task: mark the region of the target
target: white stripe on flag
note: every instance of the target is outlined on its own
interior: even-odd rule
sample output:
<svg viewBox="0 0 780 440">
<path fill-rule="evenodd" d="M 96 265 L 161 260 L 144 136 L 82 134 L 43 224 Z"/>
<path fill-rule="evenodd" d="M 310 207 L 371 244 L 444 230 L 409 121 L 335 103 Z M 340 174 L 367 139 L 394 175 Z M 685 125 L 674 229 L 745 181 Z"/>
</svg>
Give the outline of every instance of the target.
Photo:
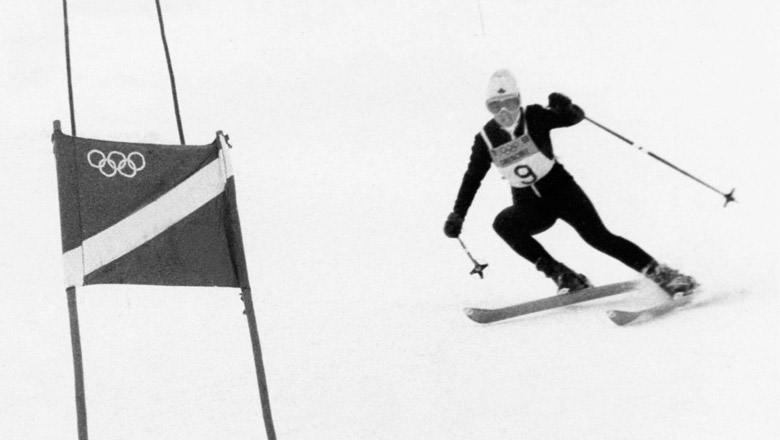
<svg viewBox="0 0 780 440">
<path fill-rule="evenodd" d="M 73 287 L 83 286 L 84 270 L 82 247 L 80 246 L 63 254 L 66 287 Z"/>
<path fill-rule="evenodd" d="M 222 148 L 219 157 L 153 202 L 110 227 L 87 239 L 79 247 L 65 253 L 66 281 L 70 287 L 83 285 L 83 278 L 95 270 L 127 254 L 155 237 L 223 192 L 226 184 L 224 157 Z M 83 246 L 83 266 L 81 261 L 82 257 Z"/>
</svg>

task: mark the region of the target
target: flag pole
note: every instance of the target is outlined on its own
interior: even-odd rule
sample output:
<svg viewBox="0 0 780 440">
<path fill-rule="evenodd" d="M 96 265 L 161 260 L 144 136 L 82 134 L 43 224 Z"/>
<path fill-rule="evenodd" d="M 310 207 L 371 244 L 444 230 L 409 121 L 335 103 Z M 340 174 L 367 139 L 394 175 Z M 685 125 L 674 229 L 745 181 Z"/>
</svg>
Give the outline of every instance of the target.
<svg viewBox="0 0 780 440">
<path fill-rule="evenodd" d="M 74 369 L 77 417 L 78 436 L 79 440 L 88 440 L 86 405 L 84 382 L 84 376 L 77 306 L 76 287 L 72 286 L 66 289 L 70 321 L 70 328 Z"/>
<path fill-rule="evenodd" d="M 77 416 L 77 428 L 79 440 L 88 440 L 88 436 L 86 406 L 83 364 L 78 315 L 76 288 L 75 286 L 70 286 L 66 288 L 66 293 L 69 315 L 72 352 L 75 381 L 75 392 Z M 52 139 L 56 155 L 56 141 L 57 137 L 61 132 L 61 123 L 58 119 L 53 122 L 53 132 Z M 75 122 L 72 117 L 72 126 L 75 130 Z M 58 165 L 58 173 L 61 172 Z"/>
<path fill-rule="evenodd" d="M 178 100 L 175 79 L 165 31 L 164 23 L 161 9 L 160 0 L 155 0 L 158 15 L 158 19 L 160 28 L 162 41 L 168 67 L 170 81 L 171 85 L 176 121 L 181 145 L 186 145 L 184 134 Z"/>
<path fill-rule="evenodd" d="M 216 132 L 219 141 L 228 181 L 224 188 L 229 207 L 230 224 L 228 228 L 228 233 L 234 246 L 232 251 L 238 274 L 238 280 L 241 291 L 241 298 L 244 304 L 249 330 L 264 421 L 268 440 L 276 440 L 276 435 L 271 413 L 270 400 L 263 361 L 256 318 L 249 279 L 246 258 L 243 247 L 243 241 L 236 199 L 235 181 L 232 177 L 232 166 L 230 162 L 228 137 L 221 130 Z"/>
<path fill-rule="evenodd" d="M 251 288 L 247 287 L 241 289 L 241 295 L 245 308 L 245 314 L 247 318 L 254 359 L 260 398 L 265 426 L 268 440 L 276 440 L 276 436 L 272 418 L 270 403 L 270 398 L 265 373 L 260 344 L 259 335 L 251 292 Z"/>
</svg>

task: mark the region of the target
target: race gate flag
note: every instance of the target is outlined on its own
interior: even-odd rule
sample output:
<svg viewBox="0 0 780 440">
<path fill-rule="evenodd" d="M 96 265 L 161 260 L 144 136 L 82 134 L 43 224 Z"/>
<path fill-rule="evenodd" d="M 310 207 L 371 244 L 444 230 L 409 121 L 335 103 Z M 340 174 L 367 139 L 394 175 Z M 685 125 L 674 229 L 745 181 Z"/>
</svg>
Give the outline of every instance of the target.
<svg viewBox="0 0 780 440">
<path fill-rule="evenodd" d="M 95 284 L 125 284 L 234 287 L 249 288 L 235 196 L 235 186 L 225 137 L 219 131 L 215 140 L 209 145 L 159 145 L 104 141 L 67 136 L 55 125 L 53 139 L 58 179 L 63 252 L 67 288 Z"/>
</svg>

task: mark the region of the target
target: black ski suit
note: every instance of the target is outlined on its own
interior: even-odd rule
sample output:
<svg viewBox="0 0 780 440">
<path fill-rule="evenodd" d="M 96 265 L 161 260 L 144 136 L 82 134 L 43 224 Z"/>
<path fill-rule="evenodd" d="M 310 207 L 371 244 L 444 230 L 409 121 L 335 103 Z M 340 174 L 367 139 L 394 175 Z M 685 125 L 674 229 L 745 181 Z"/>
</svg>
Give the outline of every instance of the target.
<svg viewBox="0 0 780 440">
<path fill-rule="evenodd" d="M 615 258 L 640 273 L 654 261 L 653 257 L 632 242 L 611 233 L 605 226 L 593 205 L 585 193 L 560 163 L 556 163 L 548 173 L 531 186 L 522 188 L 511 187 L 513 204 L 499 213 L 495 219 L 493 227 L 498 234 L 515 252 L 534 264 L 542 258 L 549 259 L 553 258 L 533 236 L 549 229 L 559 218 L 570 224 L 589 245 L 602 252 Z M 584 111 L 574 104 L 568 112 L 558 113 L 536 104 L 525 108 L 512 136 L 493 119 L 485 125 L 483 131 L 494 148 L 502 145 L 524 134 L 524 126 L 528 127 L 529 135 L 541 153 L 550 159 L 554 158 L 549 130 L 575 125 L 584 119 Z M 483 138 L 483 134 L 476 134 L 468 167 L 465 173 L 452 211 L 464 219 L 492 162 L 489 147 Z"/>
</svg>

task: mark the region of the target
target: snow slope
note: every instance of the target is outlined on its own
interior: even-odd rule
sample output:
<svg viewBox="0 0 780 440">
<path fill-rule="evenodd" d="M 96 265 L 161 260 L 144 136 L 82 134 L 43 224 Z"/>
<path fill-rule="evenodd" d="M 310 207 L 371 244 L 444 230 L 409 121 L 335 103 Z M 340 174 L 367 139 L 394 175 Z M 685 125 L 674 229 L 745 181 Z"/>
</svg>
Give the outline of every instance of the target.
<svg viewBox="0 0 780 440">
<path fill-rule="evenodd" d="M 277 433 L 280 439 L 779 439 L 778 307 L 777 122 L 780 115 L 778 8 L 773 2 L 617 2 L 399 1 L 370 5 L 356 1 L 233 2 L 167 0 L 162 3 L 188 143 L 208 143 L 219 129 L 231 135 L 242 223 Z M 634 308 L 658 300 L 653 291 L 629 295 L 480 327 L 463 316 L 462 307 L 505 305 L 550 295 L 553 285 L 511 252 L 490 229 L 493 216 L 510 202 L 506 184 L 490 172 L 467 218 L 463 238 L 475 257 L 490 264 L 484 280 L 467 275 L 472 266 L 458 244 L 441 233 L 467 162 L 472 137 L 489 116 L 481 103 L 488 75 L 503 66 L 517 74 L 525 103 L 544 102 L 551 91 L 565 92 L 592 117 L 724 191 L 737 187 L 737 203 L 724 209 L 719 196 L 586 122 L 554 133 L 556 153 L 592 198 L 609 227 L 670 264 L 696 276 L 706 287 L 689 309 L 641 326 L 618 328 L 605 317 L 607 308 Z M 62 281 L 55 169 L 49 139 L 53 119 L 70 132 L 60 4 L 3 4 L 0 115 L 6 139 L 2 162 L 3 243 L 0 259 L 5 288 L 0 298 L 0 437 L 32 439 L 77 438 L 67 306 Z M 96 439 L 260 439 L 264 434 L 246 323 L 237 291 L 97 285 L 78 291 L 90 435 Z M 155 6 L 117 0 L 69 1 L 76 118 L 79 136 L 124 141 L 178 143 Z M 562 222 L 539 237 L 555 255 L 600 284 L 634 277 L 627 268 L 589 248 Z"/>
</svg>

